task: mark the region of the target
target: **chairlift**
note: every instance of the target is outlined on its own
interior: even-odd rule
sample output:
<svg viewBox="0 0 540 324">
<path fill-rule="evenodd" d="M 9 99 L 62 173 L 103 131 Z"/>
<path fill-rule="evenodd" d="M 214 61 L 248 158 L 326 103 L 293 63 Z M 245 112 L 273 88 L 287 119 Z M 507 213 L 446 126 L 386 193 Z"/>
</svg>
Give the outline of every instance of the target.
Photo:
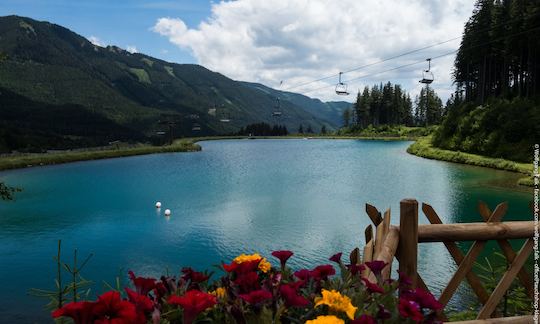
<svg viewBox="0 0 540 324">
<path fill-rule="evenodd" d="M 339 81 L 336 86 L 335 90 L 336 94 L 341 95 L 349 95 L 349 92 L 347 92 L 347 84 L 343 83 L 341 79 L 343 72 L 339 72 Z"/>
<path fill-rule="evenodd" d="M 200 124 L 196 123 L 195 122 L 192 126 L 192 131 L 200 131 L 201 129 L 201 128 Z"/>
<path fill-rule="evenodd" d="M 428 63 L 428 69 L 423 71 L 422 74 L 422 79 L 418 82 L 425 84 L 431 84 L 434 80 L 434 76 L 432 72 L 430 70 L 430 66 L 431 58 L 426 59 L 426 60 Z"/>
<path fill-rule="evenodd" d="M 282 114 L 280 102 L 279 97 L 278 98 L 277 96 L 276 101 L 272 115 L 274 117 L 280 117 Z"/>
</svg>

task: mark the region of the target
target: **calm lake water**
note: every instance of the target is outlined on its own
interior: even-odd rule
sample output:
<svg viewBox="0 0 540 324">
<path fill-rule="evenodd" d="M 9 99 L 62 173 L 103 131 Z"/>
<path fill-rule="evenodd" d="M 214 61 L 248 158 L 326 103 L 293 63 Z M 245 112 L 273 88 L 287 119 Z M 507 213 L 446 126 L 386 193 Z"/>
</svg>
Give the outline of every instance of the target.
<svg viewBox="0 0 540 324">
<path fill-rule="evenodd" d="M 268 256 L 272 250 L 289 249 L 296 252 L 289 265 L 299 268 L 327 262 L 329 256 L 339 251 L 348 252 L 364 243 L 364 228 L 371 223 L 364 211 L 366 201 L 382 210 L 391 207 L 394 223 L 399 217 L 399 201 L 405 197 L 432 204 L 445 223 L 481 221 L 475 207 L 478 200 L 484 200 L 493 208 L 498 202 L 509 201 L 509 212 L 505 219 L 526 220 L 531 218 L 528 203 L 532 198 L 532 192 L 507 187 L 517 179 L 515 174 L 424 159 L 407 154 L 406 149 L 410 142 L 391 142 L 348 140 L 228 140 L 202 142 L 203 152 L 160 154 L 15 170 L 0 173 L 0 180 L 24 189 L 14 202 L 0 202 L 0 276 L 2 284 L 0 291 L 0 322 L 47 322 L 49 317 L 42 307 L 46 301 L 26 295 L 29 288 L 52 289 L 54 284 L 55 264 L 52 258 L 56 253 L 57 241 L 62 238 L 65 260 L 71 259 L 73 249 L 77 248 L 81 258 L 89 253 L 95 253 L 82 275 L 97 283 L 92 293 L 101 293 L 103 281 L 112 282 L 118 274 L 124 279 L 129 268 L 144 276 L 157 276 L 167 270 L 176 274 L 182 266 L 192 265 L 198 270 L 208 269 L 222 260 L 229 261 L 240 253 L 258 252 Z M 419 271 L 436 294 L 443 288 L 456 268 L 442 244 L 433 243 L 421 245 Z M 153 205 L 158 200 L 164 204 L 160 214 Z M 169 220 L 162 215 L 165 208 L 173 210 Z M 422 214 L 419 222 L 427 223 Z"/>
</svg>

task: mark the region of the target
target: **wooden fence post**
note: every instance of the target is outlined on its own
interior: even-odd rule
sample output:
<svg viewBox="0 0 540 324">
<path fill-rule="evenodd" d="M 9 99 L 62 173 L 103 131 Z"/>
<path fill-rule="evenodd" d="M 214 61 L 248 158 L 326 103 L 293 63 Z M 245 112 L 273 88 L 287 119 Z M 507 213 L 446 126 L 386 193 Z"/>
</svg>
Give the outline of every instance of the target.
<svg viewBox="0 0 540 324">
<path fill-rule="evenodd" d="M 399 241 L 398 249 L 400 258 L 399 263 L 399 272 L 411 279 L 413 289 L 417 287 L 417 264 L 418 242 L 418 202 L 414 199 L 405 199 L 400 201 L 400 218 Z"/>
</svg>

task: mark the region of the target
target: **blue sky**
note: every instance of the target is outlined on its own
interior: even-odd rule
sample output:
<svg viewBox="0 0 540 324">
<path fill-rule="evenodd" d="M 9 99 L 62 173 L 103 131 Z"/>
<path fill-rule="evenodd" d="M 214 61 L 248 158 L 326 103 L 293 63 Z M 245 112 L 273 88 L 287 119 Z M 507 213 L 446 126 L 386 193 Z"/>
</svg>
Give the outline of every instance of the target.
<svg viewBox="0 0 540 324">
<path fill-rule="evenodd" d="M 62 25 L 102 45 L 115 45 L 128 50 L 135 49 L 139 52 L 175 63 L 197 63 L 236 80 L 258 82 L 273 87 L 289 90 L 324 100 L 341 100 L 354 101 L 356 92 L 364 87 L 388 81 L 402 85 L 413 97 L 418 94 L 422 85 L 418 83 L 426 58 L 436 58 L 431 62 L 436 81 L 431 85 L 444 101 L 453 91 L 451 75 L 455 56 L 451 53 L 459 47 L 459 39 L 381 64 L 371 64 L 409 51 L 458 37 L 462 34 L 464 24 L 471 15 L 474 4 L 473 0 L 339 0 L 233 0 L 229 1 L 183 0 L 150 1 L 146 0 L 53 0 L 49 1 L 29 0 L 1 0 L 0 15 L 17 14 Z M 342 76 L 353 96 L 336 96 L 333 90 L 339 71 L 355 70 Z M 315 82 L 309 82 L 327 76 L 331 77 Z M 367 68 L 356 70 L 362 65 L 371 65 Z M 404 64 L 407 68 L 393 69 Z"/>
<path fill-rule="evenodd" d="M 97 37 L 105 45 L 116 45 L 120 47 L 135 46 L 140 52 L 169 61 L 181 63 L 196 63 L 196 59 L 191 55 L 189 49 L 180 49 L 165 38 L 161 37 L 150 30 L 159 17 L 181 17 L 190 28 L 195 28 L 201 20 L 205 19 L 210 13 L 210 1 L 201 0 L 193 1 L 182 0 L 174 1 L 110 0 L 47 0 L 1 0 L 0 15 L 3 16 L 12 14 L 29 17 L 38 20 L 44 20 L 64 26 L 87 38 L 91 36 Z"/>
</svg>

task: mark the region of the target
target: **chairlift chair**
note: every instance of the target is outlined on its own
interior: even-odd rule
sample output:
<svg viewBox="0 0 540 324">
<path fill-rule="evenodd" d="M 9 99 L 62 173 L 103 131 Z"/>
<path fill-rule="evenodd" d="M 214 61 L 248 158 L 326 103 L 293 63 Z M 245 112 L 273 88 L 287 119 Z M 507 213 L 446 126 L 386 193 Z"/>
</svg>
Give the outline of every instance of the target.
<svg viewBox="0 0 540 324">
<path fill-rule="evenodd" d="M 276 98 L 276 103 L 273 110 L 272 115 L 274 117 L 280 117 L 282 114 L 280 103 L 280 102 L 279 98 Z"/>
<path fill-rule="evenodd" d="M 349 92 L 347 92 L 347 84 L 343 82 L 342 83 L 341 77 L 343 73 L 344 72 L 339 72 L 339 81 L 336 85 L 335 92 L 339 95 L 349 95 Z"/>
<path fill-rule="evenodd" d="M 423 71 L 422 74 L 422 79 L 418 82 L 425 84 L 430 84 L 434 81 L 434 77 L 433 73 L 430 70 L 430 66 L 431 58 L 429 58 L 425 60 L 428 61 L 428 69 Z"/>
<path fill-rule="evenodd" d="M 194 123 L 192 127 L 192 131 L 200 131 L 201 129 L 201 128 L 200 124 L 196 123 Z"/>
</svg>

